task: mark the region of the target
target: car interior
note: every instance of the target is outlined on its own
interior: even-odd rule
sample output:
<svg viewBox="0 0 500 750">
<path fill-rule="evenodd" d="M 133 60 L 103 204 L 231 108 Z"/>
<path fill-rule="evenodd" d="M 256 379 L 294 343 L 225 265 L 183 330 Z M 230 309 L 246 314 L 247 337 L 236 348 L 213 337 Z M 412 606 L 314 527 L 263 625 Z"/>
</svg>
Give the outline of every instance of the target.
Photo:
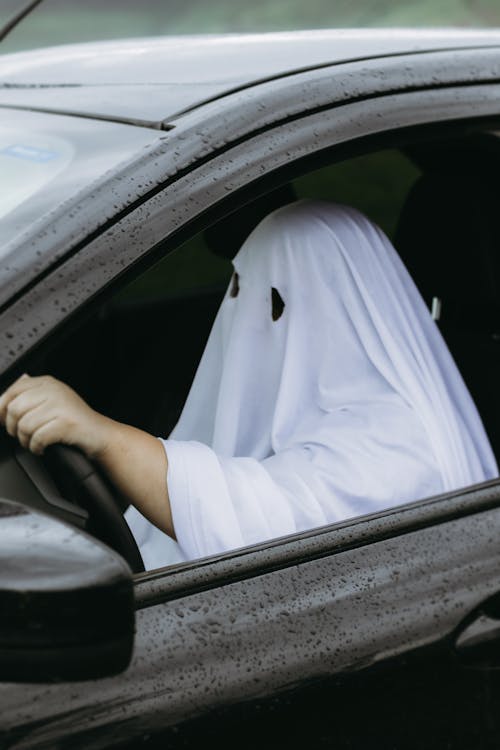
<svg viewBox="0 0 500 750">
<path fill-rule="evenodd" d="M 500 232 L 497 220 L 500 193 L 496 176 L 500 155 L 498 138 L 494 135 L 469 143 L 448 144 L 446 148 L 415 151 L 414 157 L 422 172 L 409 191 L 395 231 L 394 243 L 430 309 L 434 299 L 439 299 L 440 313 L 438 325 L 476 404 L 498 462 L 500 455 L 500 404 L 498 384 L 500 373 L 500 318 L 499 314 L 500 262 L 498 255 Z"/>
<path fill-rule="evenodd" d="M 54 346 L 44 349 L 29 370 L 34 374 L 50 373 L 71 385 L 97 409 L 116 419 L 135 425 L 161 436 L 168 435 L 177 421 L 219 305 L 233 272 L 231 261 L 246 237 L 265 215 L 279 206 L 297 199 L 312 197 L 334 200 L 357 206 L 382 226 L 389 236 L 393 235 L 403 199 L 420 172 L 400 151 L 388 150 L 359 157 L 309 173 L 249 203 L 196 235 L 104 302 L 85 323 L 75 331 L 70 328 L 54 338 Z"/>
<path fill-rule="evenodd" d="M 247 235 L 267 213 L 281 205 L 303 198 L 320 198 L 353 205 L 379 224 L 395 245 L 434 316 L 477 405 L 497 459 L 500 458 L 500 398 L 497 394 L 500 371 L 500 320 L 499 311 L 500 263 L 496 253 L 500 238 L 496 217 L 497 188 L 495 163 L 500 157 L 500 145 L 496 133 L 487 132 L 435 141 L 421 141 L 399 148 L 385 148 L 321 167 L 308 172 L 241 207 L 184 243 L 102 303 L 76 330 L 63 330 L 36 355 L 30 374 L 49 373 L 73 386 L 93 407 L 114 418 L 166 437 L 179 417 L 219 305 L 232 275 L 231 260 Z"/>
</svg>

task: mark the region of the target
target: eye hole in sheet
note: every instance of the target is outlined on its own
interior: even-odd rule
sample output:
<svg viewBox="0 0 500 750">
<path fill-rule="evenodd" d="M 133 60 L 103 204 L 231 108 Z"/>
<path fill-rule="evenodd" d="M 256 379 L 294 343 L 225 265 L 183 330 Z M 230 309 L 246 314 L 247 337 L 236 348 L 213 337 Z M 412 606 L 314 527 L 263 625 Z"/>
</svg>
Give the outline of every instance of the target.
<svg viewBox="0 0 500 750">
<path fill-rule="evenodd" d="M 233 275 L 231 287 L 230 292 L 230 297 L 234 298 L 238 296 L 239 290 L 239 277 L 238 273 L 235 272 Z"/>
<path fill-rule="evenodd" d="M 281 296 L 276 288 L 272 287 L 271 291 L 272 305 L 272 317 L 273 321 L 277 321 L 283 313 L 285 306 L 285 304 Z"/>
</svg>

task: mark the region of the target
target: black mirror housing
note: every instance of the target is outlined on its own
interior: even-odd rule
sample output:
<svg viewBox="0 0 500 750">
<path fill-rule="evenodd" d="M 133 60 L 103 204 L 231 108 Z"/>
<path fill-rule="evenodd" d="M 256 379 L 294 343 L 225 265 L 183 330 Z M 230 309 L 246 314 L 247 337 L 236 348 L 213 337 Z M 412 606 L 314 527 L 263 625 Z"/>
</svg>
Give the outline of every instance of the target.
<svg viewBox="0 0 500 750">
<path fill-rule="evenodd" d="M 132 574 L 126 562 L 115 552 L 85 533 L 53 517 L 11 501 L 1 499 L 0 504 L 0 681 L 25 682 L 73 681 L 106 677 L 124 671 L 130 662 L 133 646 L 135 613 Z"/>
</svg>

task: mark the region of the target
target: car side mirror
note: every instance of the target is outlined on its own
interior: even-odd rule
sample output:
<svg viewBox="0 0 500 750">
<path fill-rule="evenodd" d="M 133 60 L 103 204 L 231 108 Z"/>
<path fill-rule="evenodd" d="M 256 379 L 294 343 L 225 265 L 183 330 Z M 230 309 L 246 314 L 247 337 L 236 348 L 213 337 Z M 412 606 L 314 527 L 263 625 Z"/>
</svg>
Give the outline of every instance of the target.
<svg viewBox="0 0 500 750">
<path fill-rule="evenodd" d="M 134 604 L 132 574 L 127 564 L 118 554 L 85 533 L 53 517 L 15 502 L 0 499 L 0 681 L 21 682 L 71 681 L 100 678 L 116 674 L 126 669 L 130 661 L 134 636 Z"/>
</svg>

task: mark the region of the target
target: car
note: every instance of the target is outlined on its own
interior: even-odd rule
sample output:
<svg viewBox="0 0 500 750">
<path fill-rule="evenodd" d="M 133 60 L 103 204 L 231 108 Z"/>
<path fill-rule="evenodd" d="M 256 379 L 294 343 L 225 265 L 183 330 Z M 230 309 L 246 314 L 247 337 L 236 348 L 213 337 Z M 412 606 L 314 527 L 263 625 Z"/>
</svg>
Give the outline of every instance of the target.
<svg viewBox="0 0 500 750">
<path fill-rule="evenodd" d="M 156 434 L 167 434 L 178 416 L 231 271 L 230 257 L 261 216 L 294 197 L 325 197 L 357 205 L 387 231 L 422 291 L 475 399 L 496 456 L 500 458 L 498 192 L 500 149 L 500 31 L 390 29 L 320 31 L 143 39 L 68 45 L 0 56 L 0 237 L 0 369 L 2 390 L 23 372 L 50 373 L 73 385 L 95 408 Z M 500 741 L 500 482 L 496 480 L 219 555 L 146 572 L 122 514 L 122 502 L 84 457 L 58 445 L 37 458 L 2 434 L 0 446 L 0 748 L 184 748 L 210 744 L 225 747 L 462 748 L 497 747 Z"/>
</svg>

